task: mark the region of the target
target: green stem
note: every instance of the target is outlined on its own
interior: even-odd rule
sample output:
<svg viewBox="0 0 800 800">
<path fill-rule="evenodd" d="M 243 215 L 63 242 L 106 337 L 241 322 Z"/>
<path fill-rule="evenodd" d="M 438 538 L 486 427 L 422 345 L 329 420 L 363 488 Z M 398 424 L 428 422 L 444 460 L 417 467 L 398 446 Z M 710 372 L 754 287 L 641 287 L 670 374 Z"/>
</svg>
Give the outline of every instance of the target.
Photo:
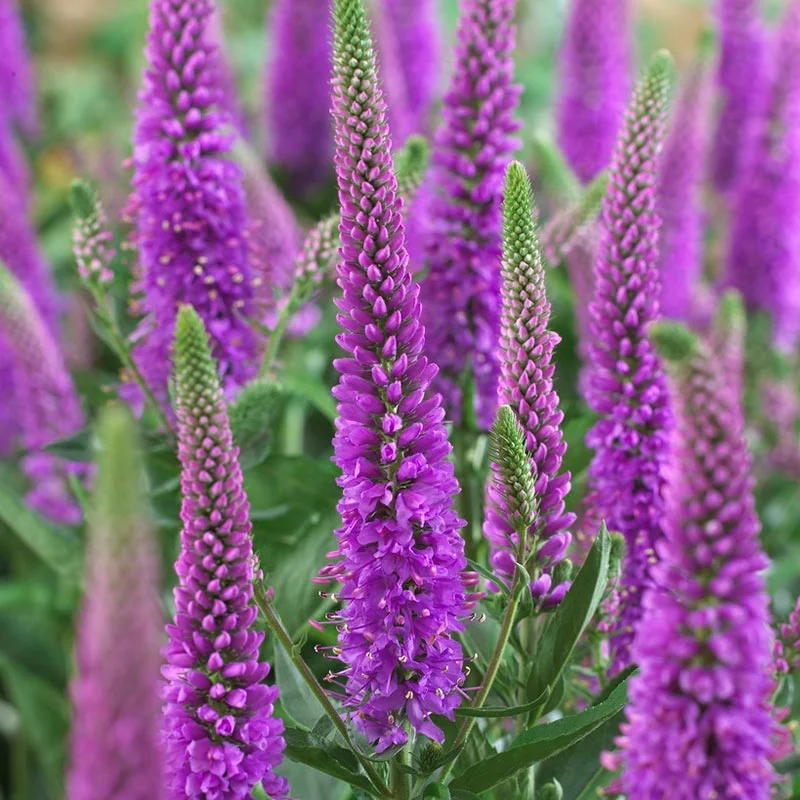
<svg viewBox="0 0 800 800">
<path fill-rule="evenodd" d="M 152 408 L 160 420 L 168 434 L 172 434 L 172 426 L 161 405 L 155 397 L 131 355 L 128 347 L 116 323 L 115 316 L 107 297 L 98 291 L 92 291 L 97 306 L 96 312 L 106 326 L 112 338 L 112 343 L 117 356 L 125 368 L 132 376 L 141 389 L 147 402 Z"/>
<path fill-rule="evenodd" d="M 498 639 L 485 673 L 483 682 L 471 705 L 472 709 L 479 709 L 483 707 L 489 695 L 503 659 L 504 653 L 514 627 L 516 616 L 521 594 L 527 588 L 522 585 L 522 571 L 516 566 L 510 593 L 511 597 L 505 611 Z M 467 740 L 476 721 L 477 717 L 466 717 L 462 723 L 453 745 L 453 750 L 458 750 Z M 449 764 L 444 767 L 440 780 L 444 781 L 458 759 L 457 755 Z"/>
<path fill-rule="evenodd" d="M 391 792 L 368 759 L 360 752 L 353 742 L 345 724 L 323 688 L 310 668 L 295 647 L 292 639 L 275 612 L 272 602 L 258 582 L 254 582 L 254 599 L 267 624 L 299 672 L 301 676 L 328 716 L 346 744 L 354 754 L 377 791 L 379 796 L 383 798 L 392 797 Z"/>
<path fill-rule="evenodd" d="M 259 373 L 259 378 L 264 379 L 270 374 L 278 353 L 287 328 L 291 318 L 297 309 L 300 303 L 298 293 L 294 288 L 289 295 L 287 301 L 280 312 L 275 327 L 270 334 L 268 339 L 267 348 Z"/>
</svg>

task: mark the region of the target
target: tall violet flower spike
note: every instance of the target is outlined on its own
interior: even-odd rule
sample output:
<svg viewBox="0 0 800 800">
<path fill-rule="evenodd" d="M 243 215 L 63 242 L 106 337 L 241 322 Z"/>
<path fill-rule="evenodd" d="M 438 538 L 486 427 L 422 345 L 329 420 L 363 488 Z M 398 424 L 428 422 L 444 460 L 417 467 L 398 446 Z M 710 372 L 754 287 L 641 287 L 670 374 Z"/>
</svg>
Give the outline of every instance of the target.
<svg viewBox="0 0 800 800">
<path fill-rule="evenodd" d="M 175 798 L 225 800 L 250 797 L 253 787 L 260 782 L 270 797 L 284 797 L 289 787 L 271 771 L 283 759 L 282 721 L 273 716 L 273 705 L 278 695 L 277 687 L 262 684 L 271 667 L 258 658 L 263 635 L 252 628 L 258 612 L 253 599 L 254 564 L 248 502 L 243 489 L 237 449 L 232 443 L 230 424 L 219 380 L 202 322 L 194 310 L 184 305 L 179 312 L 176 329 L 175 366 L 179 455 L 181 464 L 182 510 L 181 553 L 175 568 L 180 582 L 175 591 L 176 616 L 168 635 L 164 715 L 169 786 Z"/>
<path fill-rule="evenodd" d="M 553 384 L 553 351 L 560 338 L 548 329 L 550 306 L 545 293 L 544 265 L 534 222 L 534 208 L 529 179 L 522 164 L 513 161 L 507 171 L 503 210 L 502 321 L 500 341 L 501 373 L 498 402 L 511 408 L 521 425 L 538 501 L 536 520 L 529 530 L 525 549 L 532 581 L 531 588 L 537 601 L 548 607 L 558 603 L 569 587 L 565 582 L 553 587 L 551 573 L 553 565 L 562 560 L 571 540 L 569 527 L 575 520 L 575 514 L 566 513 L 564 499 L 570 488 L 570 473 L 560 471 L 565 448 L 560 427 L 563 416 Z M 518 548 L 517 536 L 510 522 L 497 465 L 493 465 L 493 479 L 490 483 L 484 532 L 492 547 L 491 564 L 495 571 L 508 580 L 513 576 Z"/>
<path fill-rule="evenodd" d="M 32 62 L 25 40 L 25 33 L 17 0 L 0 0 L 0 49 L 3 53 L 3 59 L 0 65 L 0 98 L 3 104 L 2 113 L 2 124 L 19 126 L 26 135 L 34 135 L 38 127 L 36 100 Z"/>
<path fill-rule="evenodd" d="M 711 85 L 703 65 L 699 62 L 690 69 L 671 117 L 659 173 L 657 207 L 662 223 L 659 245 L 659 262 L 661 281 L 661 312 L 666 317 L 688 322 L 694 319 L 696 312 L 696 289 L 702 266 L 703 236 L 702 186 L 706 161 L 707 121 Z"/>
<path fill-rule="evenodd" d="M 560 98 L 558 106 L 558 140 L 567 160 L 577 176 L 586 184 L 609 164 L 617 135 L 621 125 L 631 84 L 631 59 L 630 0 L 571 0 L 566 29 L 560 56 Z"/>
<path fill-rule="evenodd" d="M 512 136 L 519 126 L 513 117 L 521 89 L 513 83 L 513 64 L 515 0 L 466 0 L 462 1 L 453 71 L 442 109 L 442 124 L 434 138 L 429 193 L 425 239 L 425 251 L 429 272 L 422 286 L 423 318 L 428 334 L 428 353 L 442 370 L 435 385 L 442 394 L 448 417 L 458 422 L 464 412 L 461 387 L 466 373 L 470 371 L 475 383 L 475 412 L 480 428 L 490 429 L 497 405 L 499 365 L 497 348 L 500 322 L 501 205 L 504 173 L 519 142 Z"/>
<path fill-rule="evenodd" d="M 653 570 L 653 586 L 645 592 L 641 635 L 634 642 L 633 657 L 641 672 L 633 679 L 625 740 L 628 764 L 624 780 L 632 798 L 654 800 L 673 798 L 729 798 L 768 799 L 774 774 L 769 762 L 776 727 L 769 710 L 772 681 L 772 637 L 769 626 L 767 593 L 761 573 L 768 563 L 758 541 L 759 525 L 754 505 L 751 465 L 740 412 L 711 353 L 697 343 L 685 329 L 668 326 L 652 333 L 664 357 L 673 362 L 678 423 L 674 456 L 676 467 L 667 494 L 665 536 L 657 545 L 659 563 Z"/>
<path fill-rule="evenodd" d="M 425 132 L 428 127 L 432 104 L 438 88 L 441 38 L 436 0 L 381 0 L 387 5 L 387 12 L 392 25 L 405 78 L 407 106 L 413 132 Z"/>
<path fill-rule="evenodd" d="M 646 335 L 649 325 L 657 318 L 660 289 L 657 264 L 656 159 L 661 146 L 673 65 L 667 52 L 658 53 L 634 93 L 612 160 L 607 193 L 603 201 L 601 239 L 595 269 L 595 293 L 591 308 L 590 374 L 587 401 L 600 418 L 587 436 L 587 444 L 596 451 L 590 469 L 590 495 L 596 505 L 591 514 L 625 536 L 627 548 L 620 585 L 620 611 L 613 643 L 616 668 L 627 666 L 629 645 L 640 614 L 641 593 L 647 581 L 648 568 L 654 545 L 662 534 L 664 472 L 668 454 L 668 441 L 672 420 L 665 375 L 656 354 Z"/>
<path fill-rule="evenodd" d="M 800 2 L 791 0 L 786 10 L 780 31 L 767 108 L 756 122 L 734 204 L 724 284 L 739 289 L 748 307 L 765 309 L 772 314 L 774 343 L 782 349 L 791 350 L 800 337 Z"/>
<path fill-rule="evenodd" d="M 64 524 L 78 524 L 83 514 L 68 488 L 69 473 L 81 475 L 86 472 L 85 465 L 70 463 L 55 455 L 44 451 L 44 447 L 56 440 L 73 435 L 84 425 L 84 418 L 79 399 L 59 346 L 31 297 L 6 268 L 0 264 L 0 337 L 11 372 L 17 416 L 15 424 L 20 430 L 21 443 L 27 452 L 22 461 L 22 469 L 31 486 L 26 498 L 29 505 L 51 520 Z"/>
<path fill-rule="evenodd" d="M 338 266 L 340 345 L 348 354 L 334 363 L 341 376 L 334 392 L 339 404 L 334 447 L 343 495 L 338 507 L 342 517 L 336 561 L 323 569 L 319 581 L 335 579 L 342 583 L 339 644 L 333 653 L 344 663 L 345 701 L 362 733 L 381 750 L 407 740 L 406 721 L 422 734 L 441 742 L 444 734 L 430 719 L 432 713 L 453 718 L 464 676 L 462 649 L 454 636 L 467 604 L 461 573 L 466 564 L 459 529 L 463 524 L 452 508 L 458 487 L 448 455 L 450 451 L 439 396 L 429 390 L 437 368 L 425 358 L 418 289 L 410 277 L 384 102 L 363 0 L 335 0 L 333 107 L 341 217 L 341 248 Z"/>
<path fill-rule="evenodd" d="M 710 167 L 715 187 L 722 192 L 733 189 L 741 174 L 753 122 L 757 120 L 765 91 L 766 43 L 766 31 L 760 16 L 761 0 L 714 0 L 715 16 L 720 39 L 720 49 L 716 79 L 716 90 L 720 97 L 720 111 L 715 128 Z"/>
<path fill-rule="evenodd" d="M 268 19 L 268 29 L 272 38 L 271 55 L 265 83 L 265 109 L 268 137 L 268 160 L 285 175 L 286 183 L 304 194 L 314 191 L 332 175 L 333 145 L 329 112 L 330 31 L 323 21 L 329 18 L 332 0 L 275 0 Z"/>
<path fill-rule="evenodd" d="M 229 158 L 233 142 L 230 117 L 222 108 L 217 52 L 208 33 L 214 10 L 213 0 L 151 0 L 145 69 L 136 120 L 133 181 L 138 243 L 141 261 L 144 319 L 137 334 L 134 355 L 143 375 L 156 395 L 165 397 L 169 368 L 169 356 L 178 304 L 190 303 L 206 323 L 226 389 L 240 386 L 254 374 L 257 364 L 255 335 L 244 318 L 252 316 L 253 288 L 247 259 L 246 218 L 241 169 Z"/>
<path fill-rule="evenodd" d="M 156 551 L 143 508 L 142 465 L 137 449 L 133 421 L 123 408 L 115 407 L 105 413 L 100 425 L 100 463 L 95 489 L 95 503 L 90 522 L 86 562 L 85 593 L 77 635 L 77 673 L 71 691 L 74 709 L 71 742 L 71 764 L 67 779 L 69 800 L 161 800 L 166 797 L 160 730 L 159 686 L 161 611 L 158 597 Z"/>
</svg>

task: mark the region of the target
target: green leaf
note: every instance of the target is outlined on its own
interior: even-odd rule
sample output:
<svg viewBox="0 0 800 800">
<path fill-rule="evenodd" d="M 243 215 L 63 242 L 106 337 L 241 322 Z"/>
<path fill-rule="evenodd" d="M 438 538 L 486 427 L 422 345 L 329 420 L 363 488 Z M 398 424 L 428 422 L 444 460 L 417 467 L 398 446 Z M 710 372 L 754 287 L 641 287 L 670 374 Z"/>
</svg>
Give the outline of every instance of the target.
<svg viewBox="0 0 800 800">
<path fill-rule="evenodd" d="M 524 714 L 540 706 L 546 702 L 549 691 L 549 687 L 540 696 L 525 704 L 509 707 L 484 707 L 479 709 L 475 709 L 467 707 L 458 708 L 455 712 L 456 716 L 465 717 L 492 718 L 504 718 Z"/>
<path fill-rule="evenodd" d="M 620 724 L 625 718 L 624 710 L 620 710 L 585 737 L 579 740 L 574 744 L 542 762 L 537 771 L 537 783 L 547 783 L 555 778 L 560 782 L 563 792 L 563 800 L 578 800 L 582 797 L 589 797 L 584 793 L 594 785 L 605 770 L 599 762 L 600 753 L 613 749 L 615 738 L 618 734 Z"/>
<path fill-rule="evenodd" d="M 422 795 L 423 800 L 452 800 L 452 796 L 449 788 L 445 785 L 437 782 L 428 785 L 425 788 Z"/>
<path fill-rule="evenodd" d="M 452 790 L 450 796 L 452 800 L 480 800 L 479 796 L 472 792 L 463 790 Z"/>
<path fill-rule="evenodd" d="M 297 372 L 290 370 L 281 370 L 280 375 L 281 388 L 287 393 L 296 395 L 305 399 L 321 413 L 331 421 L 336 419 L 336 405 L 329 386 L 319 379 L 306 373 Z"/>
<path fill-rule="evenodd" d="M 89 427 L 85 427 L 68 437 L 56 440 L 45 446 L 46 451 L 70 461 L 77 462 L 90 462 L 94 459 L 93 438 L 93 430 Z"/>
<path fill-rule="evenodd" d="M 67 736 L 69 716 L 68 703 L 62 691 L 7 659 L 0 657 L 0 673 L 8 698 L 21 719 L 21 732 L 35 754 L 42 771 L 49 794 L 53 797 L 62 797 L 62 777 L 66 760 L 64 746 Z"/>
<path fill-rule="evenodd" d="M 543 636 L 527 681 L 527 697 L 540 696 L 546 687 L 554 689 L 559 678 L 569 662 L 577 642 L 593 616 L 604 594 L 608 578 L 610 550 L 610 537 L 603 523 L 582 567 L 565 597 L 551 617 Z"/>
<path fill-rule="evenodd" d="M 79 580 L 82 562 L 82 548 L 79 540 L 70 530 L 49 523 L 28 507 L 19 495 L 8 485 L 0 481 L 0 517 L 25 545 L 56 572 Z"/>
<path fill-rule="evenodd" d="M 274 659 L 276 682 L 280 690 L 280 702 L 284 710 L 291 718 L 298 725 L 308 730 L 312 730 L 324 712 L 319 702 L 302 679 L 296 667 L 283 648 L 276 645 Z"/>
<path fill-rule="evenodd" d="M 594 731 L 608 719 L 618 713 L 625 706 L 627 685 L 623 684 L 614 691 L 607 701 L 581 713 L 572 715 L 547 724 L 535 725 L 516 738 L 507 750 L 484 759 L 469 768 L 452 782 L 451 788 L 483 792 L 510 778 L 517 773 L 571 746 Z"/>
<path fill-rule="evenodd" d="M 367 792 L 375 797 L 379 796 L 369 780 L 360 770 L 357 759 L 352 752 L 336 745 L 327 744 L 309 732 L 290 727 L 285 730 L 283 735 L 286 742 L 285 757 L 295 762 L 300 763 L 344 781 Z"/>
</svg>

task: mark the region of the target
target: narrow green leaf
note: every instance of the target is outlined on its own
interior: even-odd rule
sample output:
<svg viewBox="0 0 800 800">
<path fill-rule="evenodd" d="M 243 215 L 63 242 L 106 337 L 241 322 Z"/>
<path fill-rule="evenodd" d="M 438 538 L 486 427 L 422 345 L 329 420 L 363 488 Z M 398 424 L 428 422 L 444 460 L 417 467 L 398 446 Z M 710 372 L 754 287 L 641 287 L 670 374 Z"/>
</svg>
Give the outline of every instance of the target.
<svg viewBox="0 0 800 800">
<path fill-rule="evenodd" d="M 21 722 L 20 731 L 37 757 L 50 797 L 62 797 L 62 778 L 65 762 L 64 744 L 67 736 L 69 713 L 67 701 L 62 691 L 7 659 L 0 657 L 0 675 L 9 700 L 19 715 Z"/>
<path fill-rule="evenodd" d="M 508 749 L 474 764 L 452 782 L 451 788 L 480 792 L 485 791 L 512 777 L 517 773 L 571 746 L 594 731 L 608 719 L 618 713 L 625 705 L 628 687 L 624 683 L 603 703 L 586 711 L 557 720 L 551 723 L 535 725 L 516 738 Z"/>
<path fill-rule="evenodd" d="M 422 796 L 423 800 L 452 800 L 452 796 L 450 790 L 446 785 L 439 783 L 432 783 L 425 787 Z"/>
<path fill-rule="evenodd" d="M 566 666 L 580 637 L 593 616 L 604 594 L 608 578 L 609 562 L 611 546 L 608 532 L 603 524 L 585 561 L 566 596 L 551 617 L 530 672 L 527 685 L 527 697 L 539 696 L 547 686 L 553 689 Z"/>
<path fill-rule="evenodd" d="M 359 772 L 358 762 L 354 754 L 342 747 L 327 745 L 308 732 L 295 728 L 288 728 L 283 732 L 286 743 L 285 756 L 291 760 L 308 766 L 346 782 L 352 786 L 362 789 L 375 797 L 379 796 L 367 777 Z"/>
<path fill-rule="evenodd" d="M 490 718 L 503 718 L 515 716 L 527 713 L 545 703 L 550 690 L 547 687 L 542 694 L 526 704 L 509 707 L 485 707 L 477 709 L 467 707 L 456 709 L 456 716 L 467 717 Z"/>
<path fill-rule="evenodd" d="M 49 523 L 28 507 L 20 496 L 9 486 L 0 481 L 0 517 L 24 544 L 56 572 L 80 580 L 82 557 L 82 550 L 79 540 L 70 530 Z"/>
<path fill-rule="evenodd" d="M 54 441 L 45 446 L 45 450 L 64 459 L 75 462 L 90 462 L 94 459 L 93 438 L 93 430 L 89 427 L 85 427 L 68 437 Z"/>
<path fill-rule="evenodd" d="M 563 791 L 563 800 L 579 800 L 589 788 L 595 785 L 599 777 L 605 771 L 599 762 L 600 754 L 614 748 L 614 738 L 618 735 L 620 723 L 625 719 L 624 710 L 620 710 L 585 737 L 579 740 L 574 744 L 542 762 L 537 769 L 537 783 L 546 783 L 558 778 Z"/>
</svg>

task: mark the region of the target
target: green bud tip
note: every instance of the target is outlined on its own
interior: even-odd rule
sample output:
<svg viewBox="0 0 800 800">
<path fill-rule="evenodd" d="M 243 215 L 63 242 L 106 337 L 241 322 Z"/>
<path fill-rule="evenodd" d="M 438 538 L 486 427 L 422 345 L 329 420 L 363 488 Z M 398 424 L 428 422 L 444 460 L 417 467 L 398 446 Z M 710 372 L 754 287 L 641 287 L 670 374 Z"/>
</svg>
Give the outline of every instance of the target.
<svg viewBox="0 0 800 800">
<path fill-rule="evenodd" d="M 684 325 L 675 321 L 661 320 L 652 325 L 649 332 L 650 339 L 663 359 L 668 362 L 679 363 L 691 358 L 697 350 L 698 338 Z"/>
<path fill-rule="evenodd" d="M 650 80 L 665 80 L 671 83 L 674 79 L 675 71 L 674 59 L 669 51 L 665 49 L 661 49 L 654 54 L 648 66 L 647 75 Z"/>
<path fill-rule="evenodd" d="M 624 537 L 621 533 L 615 531 L 609 534 L 610 550 L 609 560 L 611 564 L 620 564 L 624 556 L 626 549 L 626 545 Z M 601 527 L 601 530 L 607 530 L 604 522 Z"/>
<path fill-rule="evenodd" d="M 98 469 L 94 495 L 94 508 L 98 519 L 105 528 L 110 521 L 120 523 L 140 519 L 143 515 L 143 473 L 135 422 L 126 405 L 117 403 L 103 409 L 98 426 L 99 442 Z"/>
<path fill-rule="evenodd" d="M 180 404 L 187 403 L 192 404 L 198 396 L 218 391 L 220 386 L 216 363 L 212 356 L 208 335 L 202 320 L 191 305 L 181 305 L 178 310 L 173 351 L 176 401 Z"/>
<path fill-rule="evenodd" d="M 737 290 L 729 289 L 723 293 L 720 299 L 716 316 L 716 324 L 721 331 L 742 330 L 746 324 L 746 314 L 744 305 L 741 296 Z"/>
<path fill-rule="evenodd" d="M 491 456 L 498 468 L 501 476 L 509 524 L 519 533 L 525 533 L 535 520 L 536 501 L 532 471 L 525 444 L 525 435 L 511 407 L 503 404 L 498 410 L 491 432 Z"/>
<path fill-rule="evenodd" d="M 424 171 L 427 165 L 429 154 L 429 148 L 427 139 L 423 136 L 418 134 L 414 134 L 407 139 L 401 151 L 401 155 L 406 161 L 409 170 L 420 172 Z"/>
<path fill-rule="evenodd" d="M 69 195 L 70 203 L 74 216 L 81 220 L 85 220 L 96 214 L 97 204 L 97 196 L 95 191 L 89 183 L 81 179 L 76 179 L 70 184 Z"/>
</svg>

